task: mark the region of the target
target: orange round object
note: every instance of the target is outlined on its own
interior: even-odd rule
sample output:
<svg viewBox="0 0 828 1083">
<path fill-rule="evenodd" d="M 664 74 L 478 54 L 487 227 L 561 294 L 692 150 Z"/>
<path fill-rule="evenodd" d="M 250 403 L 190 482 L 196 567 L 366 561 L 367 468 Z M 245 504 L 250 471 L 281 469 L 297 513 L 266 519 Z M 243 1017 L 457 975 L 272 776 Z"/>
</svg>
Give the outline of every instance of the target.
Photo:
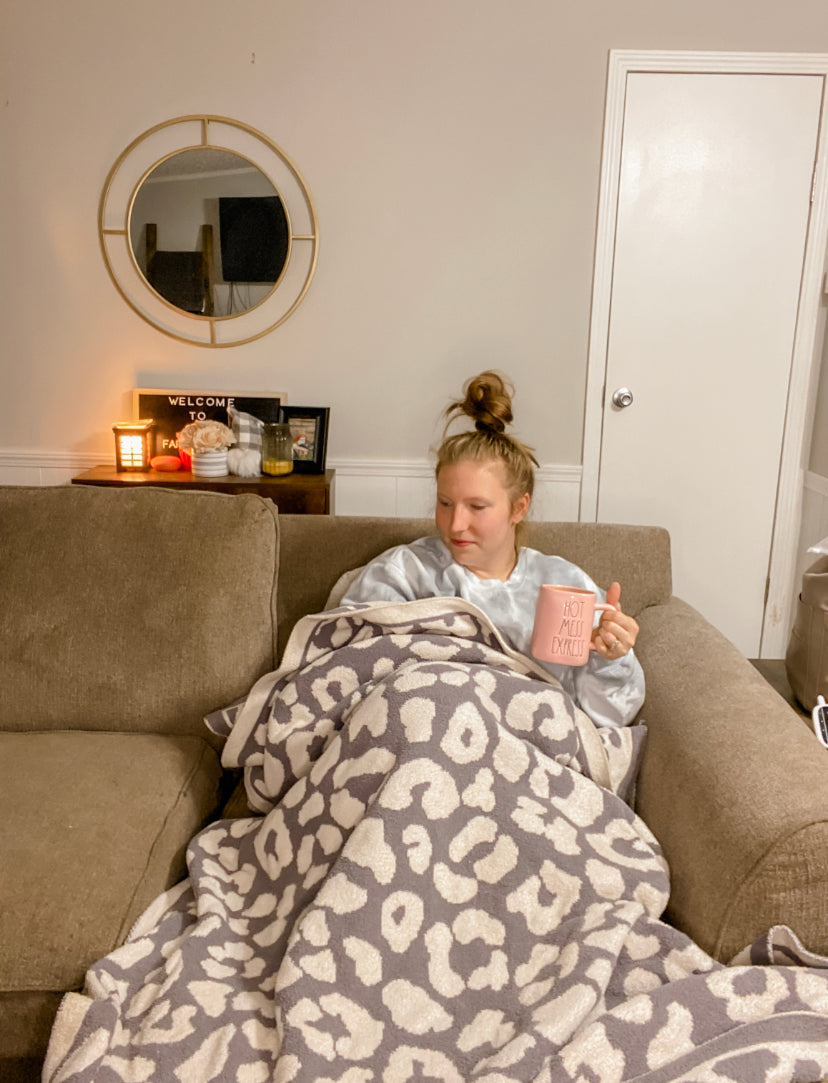
<svg viewBox="0 0 828 1083">
<path fill-rule="evenodd" d="M 180 469 L 182 465 L 180 458 L 176 456 L 161 455 L 151 458 L 150 463 L 152 469 L 160 471 L 172 472 Z"/>
</svg>

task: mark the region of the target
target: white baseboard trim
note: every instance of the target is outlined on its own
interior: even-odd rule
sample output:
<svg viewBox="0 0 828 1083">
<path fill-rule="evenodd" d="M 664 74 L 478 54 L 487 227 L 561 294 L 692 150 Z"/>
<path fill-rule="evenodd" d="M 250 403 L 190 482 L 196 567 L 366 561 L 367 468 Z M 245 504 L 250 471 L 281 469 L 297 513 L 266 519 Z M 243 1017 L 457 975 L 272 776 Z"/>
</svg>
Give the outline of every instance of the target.
<svg viewBox="0 0 828 1083">
<path fill-rule="evenodd" d="M 434 504 L 434 468 L 431 460 L 368 460 L 344 459 L 329 459 L 327 466 L 336 470 L 334 512 L 341 515 L 358 515 L 431 517 Z M 97 465 L 114 463 L 114 455 L 81 452 L 0 450 L 0 484 L 39 486 L 70 483 L 72 476 Z M 536 471 L 535 497 L 531 517 L 537 520 L 577 520 L 580 496 L 581 466 L 548 464 Z"/>
</svg>

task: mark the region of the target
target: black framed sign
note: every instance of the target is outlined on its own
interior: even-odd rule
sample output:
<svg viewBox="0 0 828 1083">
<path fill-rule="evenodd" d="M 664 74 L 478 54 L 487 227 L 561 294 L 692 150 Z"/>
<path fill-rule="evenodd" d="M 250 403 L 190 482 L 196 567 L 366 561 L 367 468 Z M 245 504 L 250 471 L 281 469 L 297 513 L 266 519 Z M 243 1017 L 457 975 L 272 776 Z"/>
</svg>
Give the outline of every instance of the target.
<svg viewBox="0 0 828 1083">
<path fill-rule="evenodd" d="M 279 420 L 289 426 L 291 432 L 293 448 L 293 467 L 295 472 L 317 474 L 325 473 L 328 427 L 330 407 L 281 406 Z"/>
<path fill-rule="evenodd" d="M 135 419 L 150 418 L 154 420 L 154 455 L 178 454 L 177 433 L 191 421 L 209 419 L 229 424 L 227 409 L 230 405 L 263 421 L 277 421 L 280 408 L 287 404 L 287 394 L 280 392 L 239 392 L 200 390 L 135 388 L 133 392 L 133 415 Z"/>
</svg>

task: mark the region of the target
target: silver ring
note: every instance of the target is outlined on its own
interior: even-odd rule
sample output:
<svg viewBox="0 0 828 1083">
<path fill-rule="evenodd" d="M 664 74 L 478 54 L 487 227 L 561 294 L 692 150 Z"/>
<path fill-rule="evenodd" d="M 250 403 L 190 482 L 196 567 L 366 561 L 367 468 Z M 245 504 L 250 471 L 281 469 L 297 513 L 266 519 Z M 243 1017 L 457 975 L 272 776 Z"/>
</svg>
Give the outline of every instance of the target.
<svg viewBox="0 0 828 1083">
<path fill-rule="evenodd" d="M 620 640 L 616 638 L 613 644 L 609 647 L 609 652 L 613 652 L 618 648 L 620 644 Z"/>
</svg>

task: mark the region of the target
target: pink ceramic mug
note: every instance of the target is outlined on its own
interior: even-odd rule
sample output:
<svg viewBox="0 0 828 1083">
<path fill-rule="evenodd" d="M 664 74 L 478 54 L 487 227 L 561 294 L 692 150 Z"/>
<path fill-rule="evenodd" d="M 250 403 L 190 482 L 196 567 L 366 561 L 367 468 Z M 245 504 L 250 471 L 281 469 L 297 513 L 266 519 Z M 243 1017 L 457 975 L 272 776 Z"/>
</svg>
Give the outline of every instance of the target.
<svg viewBox="0 0 828 1083">
<path fill-rule="evenodd" d="M 554 663 L 576 666 L 584 665 L 589 657 L 595 610 L 615 610 L 614 606 L 607 603 L 599 603 L 594 592 L 585 589 L 544 583 L 540 588 L 536 608 L 531 644 L 531 653 L 536 658 Z"/>
</svg>

